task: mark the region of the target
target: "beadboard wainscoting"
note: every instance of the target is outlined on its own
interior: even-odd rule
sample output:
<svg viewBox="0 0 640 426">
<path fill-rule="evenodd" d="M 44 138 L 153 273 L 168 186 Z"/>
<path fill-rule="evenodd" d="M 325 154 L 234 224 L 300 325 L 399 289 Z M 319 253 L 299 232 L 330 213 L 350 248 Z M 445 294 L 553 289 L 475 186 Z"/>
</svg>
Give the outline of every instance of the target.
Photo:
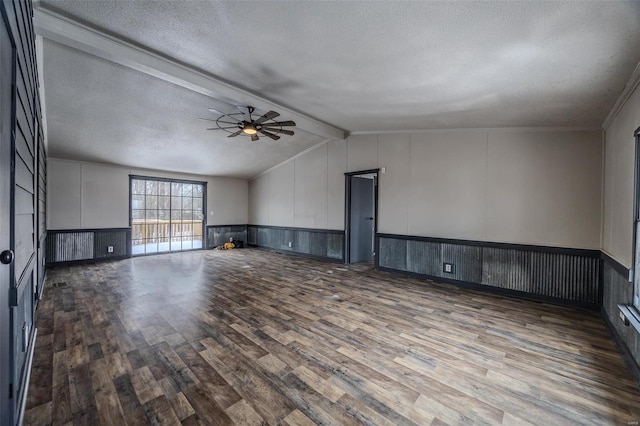
<svg viewBox="0 0 640 426">
<path fill-rule="evenodd" d="M 247 242 L 252 245 L 279 251 L 335 262 L 344 262 L 344 249 L 345 233 L 341 230 L 333 230 L 300 228 L 254 225 L 248 225 L 247 230 Z"/>
<path fill-rule="evenodd" d="M 487 289 L 493 291 L 569 305 L 598 309 L 601 297 L 600 280 L 600 250 L 584 250 L 446 239 L 384 234 L 376 234 L 377 253 L 376 266 L 382 270 L 405 273 L 431 279 Z M 451 270 L 445 273 L 445 263 L 451 265 Z"/>
<path fill-rule="evenodd" d="M 52 265 L 69 262 L 108 260 L 125 258 L 131 256 L 130 243 L 130 228 L 109 228 L 105 229 L 50 230 L 49 229 L 46 240 L 46 265 Z M 113 251 L 109 253 L 109 247 L 113 247 Z"/>
</svg>

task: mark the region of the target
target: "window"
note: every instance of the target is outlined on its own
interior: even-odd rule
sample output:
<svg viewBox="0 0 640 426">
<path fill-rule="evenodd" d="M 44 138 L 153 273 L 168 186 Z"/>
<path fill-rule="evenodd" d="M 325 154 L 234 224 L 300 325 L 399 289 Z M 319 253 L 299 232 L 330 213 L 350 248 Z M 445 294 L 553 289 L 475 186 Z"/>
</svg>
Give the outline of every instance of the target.
<svg viewBox="0 0 640 426">
<path fill-rule="evenodd" d="M 206 187 L 204 183 L 140 177 L 131 177 L 131 196 L 130 211 L 132 235 L 132 255 L 151 253 L 168 252 L 196 249 L 203 248 L 205 200 Z"/>
<path fill-rule="evenodd" d="M 640 235 L 638 235 L 640 232 L 639 217 L 635 217 L 635 222 L 636 244 L 633 269 L 634 268 L 633 278 L 634 282 L 634 290 L 633 303 L 636 308 L 640 309 L 640 256 L 638 252 L 640 243 Z"/>
</svg>

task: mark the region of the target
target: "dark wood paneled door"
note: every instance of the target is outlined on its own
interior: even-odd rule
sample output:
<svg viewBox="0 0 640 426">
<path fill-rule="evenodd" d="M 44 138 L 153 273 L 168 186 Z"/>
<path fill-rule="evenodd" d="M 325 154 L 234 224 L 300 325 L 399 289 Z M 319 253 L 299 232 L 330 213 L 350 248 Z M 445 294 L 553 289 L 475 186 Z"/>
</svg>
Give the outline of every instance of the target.
<svg viewBox="0 0 640 426">
<path fill-rule="evenodd" d="M 9 297 L 13 267 L 11 247 L 10 233 L 12 228 L 11 217 L 11 176 L 13 104 L 14 52 L 3 15 L 0 15 L 0 251 L 2 255 L 0 266 L 0 424 L 11 423 L 14 416 L 12 407 L 14 398 L 10 393 L 10 379 L 13 375 L 11 369 L 11 355 L 12 351 Z"/>
</svg>

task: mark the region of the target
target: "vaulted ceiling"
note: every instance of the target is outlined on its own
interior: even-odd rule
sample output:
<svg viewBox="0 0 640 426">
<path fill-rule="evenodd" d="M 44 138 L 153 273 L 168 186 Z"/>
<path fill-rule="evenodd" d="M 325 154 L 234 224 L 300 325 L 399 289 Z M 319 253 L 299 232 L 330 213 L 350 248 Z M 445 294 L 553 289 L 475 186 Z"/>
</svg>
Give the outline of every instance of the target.
<svg viewBox="0 0 640 426">
<path fill-rule="evenodd" d="M 41 1 L 36 11 L 36 32 L 43 36 L 42 59 L 49 152 L 50 156 L 208 175 L 250 177 L 327 139 L 344 138 L 351 131 L 387 131 L 444 128 L 519 127 L 599 127 L 640 60 L 640 2 L 322 2 L 88 1 Z M 283 136 L 278 142 L 264 138 L 257 142 L 241 137 L 231 139 L 219 131 L 208 131 L 199 117 L 215 118 L 208 108 L 235 112 L 235 105 L 253 105 L 263 112 L 273 109 L 298 123 L 295 136 Z"/>
</svg>

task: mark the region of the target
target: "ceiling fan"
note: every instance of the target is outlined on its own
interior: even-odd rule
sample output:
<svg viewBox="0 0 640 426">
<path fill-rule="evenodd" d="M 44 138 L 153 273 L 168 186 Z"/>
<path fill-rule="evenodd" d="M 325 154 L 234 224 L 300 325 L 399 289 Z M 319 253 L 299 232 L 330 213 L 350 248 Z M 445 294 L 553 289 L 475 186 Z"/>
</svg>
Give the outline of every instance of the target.
<svg viewBox="0 0 640 426">
<path fill-rule="evenodd" d="M 274 111 L 269 111 L 256 119 L 252 114 L 255 112 L 255 108 L 251 106 L 238 106 L 240 112 L 232 113 L 223 113 L 212 108 L 208 110 L 221 115 L 216 119 L 199 118 L 202 120 L 215 122 L 217 127 L 209 128 L 206 130 L 222 130 L 230 133 L 227 137 L 235 137 L 241 135 L 251 137 L 252 142 L 259 140 L 258 134 L 269 137 L 274 140 L 281 139 L 278 134 L 295 135 L 292 130 L 285 129 L 282 127 L 289 127 L 297 125 L 294 121 L 274 121 L 280 114 Z"/>
</svg>

